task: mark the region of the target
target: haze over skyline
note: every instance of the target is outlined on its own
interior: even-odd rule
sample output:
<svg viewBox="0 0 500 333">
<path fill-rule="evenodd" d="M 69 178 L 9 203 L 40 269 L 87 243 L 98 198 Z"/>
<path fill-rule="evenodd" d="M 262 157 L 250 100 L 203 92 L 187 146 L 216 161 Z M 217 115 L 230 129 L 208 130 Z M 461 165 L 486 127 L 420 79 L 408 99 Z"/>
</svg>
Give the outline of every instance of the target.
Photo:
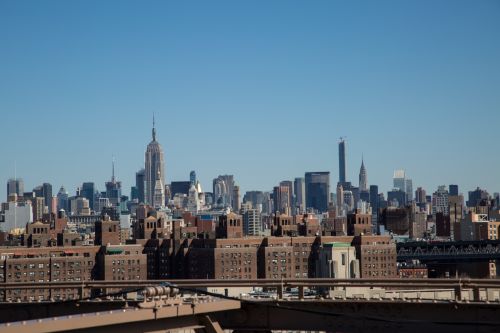
<svg viewBox="0 0 500 333">
<path fill-rule="evenodd" d="M 151 139 L 152 113 L 156 116 L 157 137 L 165 152 L 166 182 L 189 179 L 189 171 L 195 169 L 205 191 L 211 191 L 213 177 L 233 173 L 242 193 L 249 190 L 270 190 L 281 181 L 304 176 L 305 171 L 330 171 L 332 190 L 338 179 L 338 137 L 347 136 L 347 179 L 357 185 L 362 153 L 368 175 L 368 184 L 378 184 L 381 192 L 391 189 L 393 169 L 405 168 L 415 187 L 422 186 L 430 193 L 442 184 L 459 184 L 463 194 L 479 185 L 491 192 L 500 191 L 499 154 L 495 154 L 500 120 L 500 3 L 496 1 L 418 1 L 410 2 L 386 1 L 349 3 L 326 1 L 233 2 L 229 1 L 177 3 L 158 1 L 68 2 L 4 1 L 0 2 L 0 98 L 2 155 L 0 200 L 6 200 L 5 186 L 7 179 L 14 176 L 14 163 L 28 190 L 44 182 L 52 183 L 55 195 L 62 184 L 71 193 L 85 181 L 93 181 L 101 191 L 111 176 L 111 160 L 115 156 L 117 178 L 123 182 L 123 193 L 129 195 L 136 171 L 144 166 L 144 150 Z"/>
</svg>

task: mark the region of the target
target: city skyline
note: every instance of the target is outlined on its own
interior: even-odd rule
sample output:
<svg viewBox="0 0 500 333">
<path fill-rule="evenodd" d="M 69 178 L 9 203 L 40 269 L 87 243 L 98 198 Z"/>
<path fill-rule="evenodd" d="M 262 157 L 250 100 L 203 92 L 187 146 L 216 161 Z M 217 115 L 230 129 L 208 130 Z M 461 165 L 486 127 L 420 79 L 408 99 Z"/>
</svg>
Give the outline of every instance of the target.
<svg viewBox="0 0 500 333">
<path fill-rule="evenodd" d="M 62 184 L 71 193 L 84 182 L 92 180 L 100 191 L 109 179 L 112 156 L 116 157 L 116 178 L 123 183 L 122 192 L 128 196 L 137 171 L 144 167 L 144 150 L 150 138 L 151 115 L 154 111 L 168 171 L 165 182 L 189 179 L 189 170 L 195 170 L 205 190 L 218 175 L 233 174 L 242 194 L 250 190 L 271 191 L 279 182 L 305 176 L 305 172 L 330 171 L 332 190 L 338 179 L 337 137 L 346 136 L 347 180 L 356 185 L 362 153 L 371 184 L 377 184 L 381 193 L 391 189 L 393 170 L 403 168 L 413 180 L 413 188 L 424 187 L 431 194 L 439 185 L 458 184 L 462 193 L 481 187 L 492 193 L 500 190 L 497 168 L 500 158 L 493 153 L 498 137 L 500 94 L 500 47 L 491 41 L 500 39 L 499 4 L 489 0 L 476 3 L 453 1 L 432 4 L 381 2 L 360 6 L 319 1 L 314 7 L 291 1 L 286 8 L 277 3 L 254 5 L 225 3 L 196 5 L 152 3 L 146 7 L 123 1 L 117 13 L 115 4 L 95 4 L 99 10 L 82 2 L 26 5 L 7 1 L 0 3 L 0 25 L 6 40 L 0 47 L 0 109 L 2 113 L 4 151 L 0 171 L 4 185 L 15 173 L 24 180 L 26 191 L 48 181 L 56 191 Z M 276 128 L 286 129 L 281 140 L 273 134 Z M 280 13 L 280 24 L 273 18 Z M 0 199 L 7 200 L 3 190 Z"/>
</svg>

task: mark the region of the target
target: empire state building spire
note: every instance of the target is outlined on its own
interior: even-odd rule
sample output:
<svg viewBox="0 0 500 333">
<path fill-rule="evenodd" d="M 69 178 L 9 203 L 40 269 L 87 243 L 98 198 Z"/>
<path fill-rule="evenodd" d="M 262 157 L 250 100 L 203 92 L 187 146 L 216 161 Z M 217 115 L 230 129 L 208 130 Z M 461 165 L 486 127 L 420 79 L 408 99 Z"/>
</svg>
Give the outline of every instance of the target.
<svg viewBox="0 0 500 333">
<path fill-rule="evenodd" d="M 155 192 L 155 187 L 157 180 L 161 181 L 161 184 L 165 184 L 165 170 L 164 155 L 162 147 L 156 139 L 156 134 L 155 119 L 153 114 L 152 141 L 148 144 L 147 149 L 145 155 L 145 202 L 153 206 L 154 202 Z"/>
<path fill-rule="evenodd" d="M 153 113 L 153 120 L 152 135 L 152 140 L 155 141 L 156 141 L 156 135 L 155 122 L 155 118 Z"/>
</svg>

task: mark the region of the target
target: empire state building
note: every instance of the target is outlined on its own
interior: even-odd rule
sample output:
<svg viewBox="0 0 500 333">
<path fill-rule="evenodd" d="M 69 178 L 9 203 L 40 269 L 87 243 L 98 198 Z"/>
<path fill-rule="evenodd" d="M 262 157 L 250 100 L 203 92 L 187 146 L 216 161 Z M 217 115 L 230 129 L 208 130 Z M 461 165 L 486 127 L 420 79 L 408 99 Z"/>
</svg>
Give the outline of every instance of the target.
<svg viewBox="0 0 500 333">
<path fill-rule="evenodd" d="M 158 180 L 161 181 L 161 184 L 165 184 L 164 156 L 163 150 L 160 144 L 156 140 L 156 135 L 155 122 L 153 117 L 152 140 L 148 145 L 145 155 L 145 200 L 147 204 L 154 205 L 155 190 L 155 186 Z"/>
</svg>

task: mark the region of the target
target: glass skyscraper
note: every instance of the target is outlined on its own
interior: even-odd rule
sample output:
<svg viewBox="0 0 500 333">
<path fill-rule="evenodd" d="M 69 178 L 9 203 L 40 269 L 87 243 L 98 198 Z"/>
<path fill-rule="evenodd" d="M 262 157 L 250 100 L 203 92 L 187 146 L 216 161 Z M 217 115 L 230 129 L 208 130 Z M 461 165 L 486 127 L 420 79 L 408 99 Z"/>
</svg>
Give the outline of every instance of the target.
<svg viewBox="0 0 500 333">
<path fill-rule="evenodd" d="M 312 208 L 317 210 L 321 212 L 326 212 L 328 209 L 330 189 L 330 172 L 307 172 L 305 175 L 305 184 L 306 204 L 307 208 Z"/>
<path fill-rule="evenodd" d="M 340 138 L 339 145 L 338 143 L 339 155 L 339 182 L 343 185 L 346 181 L 346 169 L 345 148 L 345 142 L 343 138 Z"/>
</svg>

